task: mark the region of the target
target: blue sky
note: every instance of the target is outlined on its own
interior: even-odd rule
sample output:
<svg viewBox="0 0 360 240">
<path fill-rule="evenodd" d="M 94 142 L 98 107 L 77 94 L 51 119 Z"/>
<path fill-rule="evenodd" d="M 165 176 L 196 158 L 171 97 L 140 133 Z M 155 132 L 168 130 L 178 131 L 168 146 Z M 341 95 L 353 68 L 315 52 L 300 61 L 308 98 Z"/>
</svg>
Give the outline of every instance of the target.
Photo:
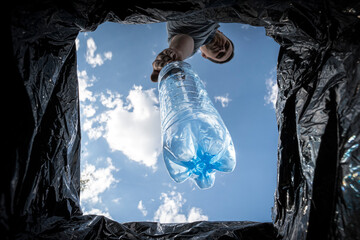
<svg viewBox="0 0 360 240">
<path fill-rule="evenodd" d="M 180 184 L 173 182 L 168 174 L 162 159 L 159 110 L 157 84 L 151 82 L 149 77 L 152 71 L 152 63 L 158 53 L 168 46 L 165 23 L 142 25 L 125 25 L 113 23 L 104 23 L 94 32 L 80 33 L 76 41 L 77 50 L 82 136 L 81 167 L 81 178 L 84 183 L 81 195 L 81 205 L 85 214 L 101 214 L 120 222 L 143 221 L 175 222 L 189 222 L 201 220 L 218 221 L 271 221 L 271 210 L 276 183 L 277 145 L 277 128 L 273 101 L 276 97 L 276 64 L 279 47 L 273 40 L 265 35 L 264 29 L 240 24 L 221 24 L 220 30 L 235 43 L 235 57 L 230 63 L 218 65 L 203 59 L 199 52 L 187 61 L 206 83 L 206 89 L 223 119 L 232 137 L 236 151 L 237 165 L 233 173 L 217 173 L 214 187 L 201 191 L 190 179 Z"/>
</svg>

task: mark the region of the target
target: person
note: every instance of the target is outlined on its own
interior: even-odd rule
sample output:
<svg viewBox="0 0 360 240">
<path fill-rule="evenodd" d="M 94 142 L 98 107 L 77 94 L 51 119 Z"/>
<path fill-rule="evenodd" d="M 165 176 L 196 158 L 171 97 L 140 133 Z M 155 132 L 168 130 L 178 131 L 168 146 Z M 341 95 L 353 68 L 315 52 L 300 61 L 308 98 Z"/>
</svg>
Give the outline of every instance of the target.
<svg viewBox="0 0 360 240">
<path fill-rule="evenodd" d="M 202 57 L 216 63 L 220 64 L 228 62 L 234 57 L 234 47 L 233 42 L 220 31 L 217 29 L 221 26 L 218 23 L 211 20 L 203 20 L 192 22 L 185 20 L 180 21 L 171 21 L 167 22 L 167 28 L 169 47 L 165 49 L 157 55 L 152 65 L 153 67 L 153 71 L 151 75 L 151 79 L 153 82 L 157 82 L 158 74 L 165 65 L 173 61 L 182 61 L 192 56 L 200 49 Z"/>
</svg>

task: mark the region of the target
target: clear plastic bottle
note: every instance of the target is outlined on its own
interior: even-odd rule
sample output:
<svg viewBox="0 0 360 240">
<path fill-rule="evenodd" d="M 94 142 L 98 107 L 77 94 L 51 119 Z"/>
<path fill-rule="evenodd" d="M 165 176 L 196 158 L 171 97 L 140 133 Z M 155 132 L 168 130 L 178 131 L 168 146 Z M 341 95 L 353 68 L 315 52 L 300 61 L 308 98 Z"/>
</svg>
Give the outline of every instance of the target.
<svg viewBox="0 0 360 240">
<path fill-rule="evenodd" d="M 191 65 L 185 62 L 179 61 L 168 63 L 159 73 L 158 83 L 160 106 L 162 139 L 163 149 L 163 157 L 170 176 L 177 182 L 182 182 L 190 177 L 194 179 L 196 184 L 202 189 L 209 188 L 213 186 L 215 179 L 215 170 L 223 172 L 230 172 L 234 170 L 236 164 L 235 151 L 231 137 L 222 119 L 208 96 L 203 83 L 197 74 L 191 69 Z"/>
</svg>

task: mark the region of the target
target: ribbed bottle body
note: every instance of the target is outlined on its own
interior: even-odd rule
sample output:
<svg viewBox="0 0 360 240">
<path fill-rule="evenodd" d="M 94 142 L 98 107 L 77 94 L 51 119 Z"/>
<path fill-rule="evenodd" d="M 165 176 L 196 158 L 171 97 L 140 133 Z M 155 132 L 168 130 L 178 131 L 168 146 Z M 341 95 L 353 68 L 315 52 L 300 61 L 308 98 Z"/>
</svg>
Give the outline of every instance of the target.
<svg viewBox="0 0 360 240">
<path fill-rule="evenodd" d="M 203 189 L 212 187 L 215 180 L 215 171 L 230 172 L 234 169 L 236 164 L 235 151 L 231 137 L 221 117 L 208 96 L 207 92 L 203 83 L 199 77 L 191 68 L 190 64 L 179 61 L 170 63 L 161 70 L 158 81 L 160 108 L 163 154 L 165 163 L 171 177 L 177 182 L 181 182 L 191 177 L 199 187 Z"/>
</svg>

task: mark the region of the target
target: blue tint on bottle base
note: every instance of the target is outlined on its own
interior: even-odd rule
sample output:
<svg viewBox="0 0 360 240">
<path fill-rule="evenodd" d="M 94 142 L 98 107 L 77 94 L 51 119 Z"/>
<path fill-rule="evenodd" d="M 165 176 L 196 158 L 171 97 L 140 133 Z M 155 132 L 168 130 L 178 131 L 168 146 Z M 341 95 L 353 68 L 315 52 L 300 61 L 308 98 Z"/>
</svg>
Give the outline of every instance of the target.
<svg viewBox="0 0 360 240">
<path fill-rule="evenodd" d="M 190 64 L 183 62 L 172 62 L 164 67 L 159 74 L 159 93 L 162 135 L 163 153 L 164 161 L 168 171 L 173 180 L 177 182 L 182 182 L 189 178 L 193 179 L 198 187 L 202 189 L 211 188 L 214 184 L 216 171 L 225 172 L 230 172 L 234 170 L 236 164 L 235 151 L 231 137 L 224 123 L 209 97 L 200 78 L 191 68 Z"/>
</svg>

